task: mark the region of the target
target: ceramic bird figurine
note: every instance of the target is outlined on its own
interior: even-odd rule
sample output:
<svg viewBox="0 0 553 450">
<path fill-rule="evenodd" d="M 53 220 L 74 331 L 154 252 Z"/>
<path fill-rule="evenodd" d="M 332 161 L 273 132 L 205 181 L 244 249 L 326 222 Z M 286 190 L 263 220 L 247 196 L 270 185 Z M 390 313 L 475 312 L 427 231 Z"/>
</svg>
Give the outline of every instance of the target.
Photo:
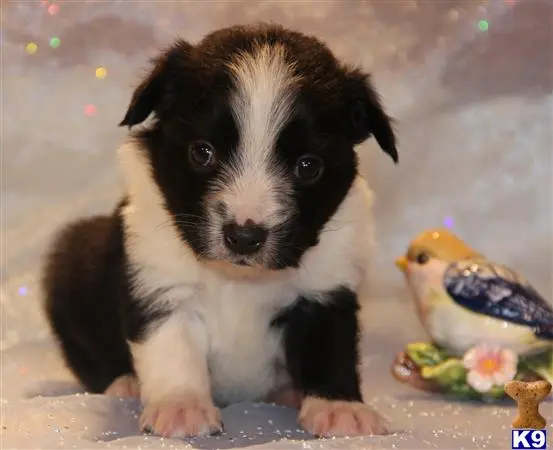
<svg viewBox="0 0 553 450">
<path fill-rule="evenodd" d="M 483 343 L 509 349 L 520 355 L 533 354 L 553 346 L 553 308 L 528 282 L 511 269 L 487 260 L 484 256 L 470 247 L 447 229 L 437 229 L 423 232 L 410 243 L 406 255 L 397 259 L 396 264 L 403 272 L 414 297 L 418 313 L 423 326 L 435 344 L 453 354 L 462 354 L 474 346 Z"/>
</svg>

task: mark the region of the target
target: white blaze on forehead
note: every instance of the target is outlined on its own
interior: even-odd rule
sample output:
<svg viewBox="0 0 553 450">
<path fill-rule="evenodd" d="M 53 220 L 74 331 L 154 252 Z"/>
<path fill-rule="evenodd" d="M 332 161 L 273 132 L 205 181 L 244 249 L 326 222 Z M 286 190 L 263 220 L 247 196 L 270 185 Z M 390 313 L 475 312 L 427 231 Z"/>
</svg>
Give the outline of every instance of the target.
<svg viewBox="0 0 553 450">
<path fill-rule="evenodd" d="M 284 49 L 280 46 L 266 46 L 258 47 L 255 52 L 239 54 L 229 66 L 234 79 L 234 90 L 231 100 L 231 106 L 239 132 L 239 141 L 232 164 L 227 168 L 229 172 L 229 183 L 222 194 L 230 213 L 235 216 L 238 224 L 250 219 L 257 223 L 275 224 L 282 220 L 285 206 L 279 201 L 290 187 L 285 184 L 279 168 L 272 157 L 279 134 L 288 121 L 293 109 L 294 94 L 298 77 L 294 75 L 292 66 L 284 60 Z"/>
</svg>

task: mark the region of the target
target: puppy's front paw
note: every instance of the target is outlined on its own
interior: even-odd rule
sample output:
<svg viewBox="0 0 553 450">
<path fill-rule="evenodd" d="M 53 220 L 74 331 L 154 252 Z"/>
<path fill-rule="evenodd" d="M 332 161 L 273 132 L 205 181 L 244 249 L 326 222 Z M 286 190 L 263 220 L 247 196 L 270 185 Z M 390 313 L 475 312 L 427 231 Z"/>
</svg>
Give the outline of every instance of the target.
<svg viewBox="0 0 553 450">
<path fill-rule="evenodd" d="M 353 402 L 333 400 L 329 400 L 313 397 L 307 397 L 303 402 L 299 416 L 299 422 L 307 431 L 317 436 L 327 437 L 330 436 L 356 436 L 373 435 L 377 434 L 381 435 L 387 433 L 383 419 L 366 404 L 359 402 Z"/>
<path fill-rule="evenodd" d="M 222 432 L 222 426 L 220 412 L 211 401 L 201 401 L 197 399 L 189 398 L 178 402 L 173 401 L 151 404 L 146 405 L 140 419 L 140 427 L 142 431 L 150 432 L 165 437 L 171 437 L 178 438 L 214 434 Z"/>
</svg>

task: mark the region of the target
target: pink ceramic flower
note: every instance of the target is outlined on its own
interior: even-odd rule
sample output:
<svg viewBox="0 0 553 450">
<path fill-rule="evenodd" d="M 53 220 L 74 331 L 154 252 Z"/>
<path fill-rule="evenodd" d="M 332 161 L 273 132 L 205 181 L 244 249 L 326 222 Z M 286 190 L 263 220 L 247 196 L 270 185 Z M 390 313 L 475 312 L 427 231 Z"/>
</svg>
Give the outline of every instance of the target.
<svg viewBox="0 0 553 450">
<path fill-rule="evenodd" d="M 481 344 L 472 348 L 465 353 L 463 360 L 463 364 L 468 371 L 467 382 L 472 388 L 482 393 L 488 392 L 494 385 L 503 385 L 514 378 L 517 370 L 518 359 L 517 354 L 510 350 L 498 347 Z"/>
</svg>

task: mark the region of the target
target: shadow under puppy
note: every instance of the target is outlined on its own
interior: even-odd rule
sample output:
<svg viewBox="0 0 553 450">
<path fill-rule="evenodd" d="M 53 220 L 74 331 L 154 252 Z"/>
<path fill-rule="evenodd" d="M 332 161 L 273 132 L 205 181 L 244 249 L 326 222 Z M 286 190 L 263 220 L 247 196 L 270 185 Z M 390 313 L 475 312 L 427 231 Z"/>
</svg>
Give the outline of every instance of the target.
<svg viewBox="0 0 553 450">
<path fill-rule="evenodd" d="M 359 174 L 355 146 L 373 135 L 382 149 L 398 162 L 393 130 L 366 73 L 339 63 L 326 46 L 314 38 L 276 26 L 263 24 L 251 27 L 236 26 L 211 33 L 195 46 L 179 40 L 159 56 L 152 71 L 136 90 L 122 125 L 130 127 L 142 123 L 153 113 L 153 120 L 133 131 L 118 153 L 126 194 L 112 215 L 88 218 L 68 226 L 57 236 L 45 270 L 46 312 L 69 367 L 90 392 L 140 396 L 144 405 L 140 426 L 165 436 L 190 436 L 222 430 L 218 407 L 236 402 L 277 400 L 299 408 L 299 422 L 314 435 L 360 435 L 386 432 L 379 416 L 363 403 L 358 370 L 358 292 L 363 283 L 370 252 L 372 228 L 371 191 Z"/>
</svg>

